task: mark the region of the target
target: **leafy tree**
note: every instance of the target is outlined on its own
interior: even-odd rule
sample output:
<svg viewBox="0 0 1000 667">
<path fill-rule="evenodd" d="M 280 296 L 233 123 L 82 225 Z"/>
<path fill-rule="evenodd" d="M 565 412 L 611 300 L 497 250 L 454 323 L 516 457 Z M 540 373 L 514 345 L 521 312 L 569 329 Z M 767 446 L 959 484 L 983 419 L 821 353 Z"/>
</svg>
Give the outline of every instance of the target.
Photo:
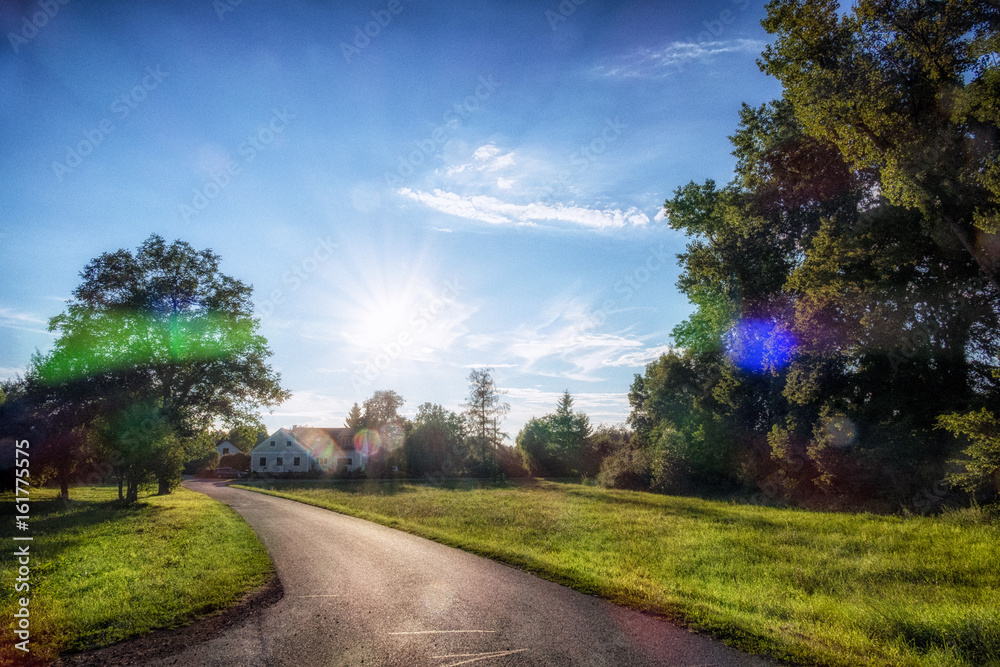
<svg viewBox="0 0 1000 667">
<path fill-rule="evenodd" d="M 987 492 L 993 501 L 1000 501 L 1000 422 L 994 414 L 985 408 L 981 410 L 964 414 L 951 414 L 939 416 L 938 422 L 940 427 L 946 429 L 957 436 L 966 438 L 970 444 L 963 450 L 964 458 L 951 461 L 961 470 L 949 474 L 947 479 L 952 484 L 972 494 Z"/>
<path fill-rule="evenodd" d="M 230 429 L 225 435 L 225 439 L 229 440 L 236 448 L 245 453 L 250 451 L 267 437 L 268 433 L 262 423 L 258 420 L 254 420 L 252 423 L 240 424 Z"/>
<path fill-rule="evenodd" d="M 398 410 L 406 401 L 394 390 L 376 390 L 372 396 L 363 402 L 363 427 L 378 432 L 378 450 L 369 453 L 368 474 L 380 476 L 389 474 L 393 466 L 398 467 L 405 462 L 403 455 L 403 446 L 408 425 L 405 419 L 398 414 Z"/>
<path fill-rule="evenodd" d="M 464 445 L 465 437 L 465 424 L 462 416 L 437 404 L 425 403 L 419 406 L 412 430 L 407 436 L 405 446 L 407 470 L 413 476 L 453 477 L 465 473 L 469 468 L 468 452 Z"/>
<path fill-rule="evenodd" d="M 591 430 L 588 417 L 584 414 L 575 412 L 572 408 L 574 400 L 567 389 L 558 402 L 555 413 L 547 415 L 539 419 L 532 418 L 519 433 L 516 441 L 517 447 L 523 454 L 528 468 L 537 474 L 556 476 L 574 476 L 582 474 Z"/>
<path fill-rule="evenodd" d="M 100 418 L 97 427 L 100 444 L 106 448 L 119 484 L 119 499 L 129 504 L 137 501 L 139 487 L 151 478 L 174 480 L 178 478 L 183 462 L 183 450 L 165 412 L 160 406 L 150 403 L 136 403 L 112 415 Z"/>
<path fill-rule="evenodd" d="M 808 135 L 832 144 L 855 170 L 878 170 L 881 191 L 891 204 L 918 209 L 926 230 L 942 244 L 953 242 L 970 256 L 993 286 L 1000 291 L 1000 252 L 981 242 L 985 235 L 1000 232 L 1000 147 L 996 141 L 1000 127 L 1000 62 L 998 58 L 1000 6 L 978 0 L 930 2 L 923 0 L 860 0 L 849 13 L 842 13 L 837 0 L 771 0 L 763 26 L 777 38 L 763 53 L 762 68 L 782 81 L 786 95 Z"/>
<path fill-rule="evenodd" d="M 734 181 L 721 190 L 712 181 L 680 187 L 664 207 L 670 225 L 689 236 L 678 284 L 698 309 L 673 332 L 677 351 L 650 365 L 636 380 L 630 398 L 637 443 L 649 456 L 652 485 L 667 489 L 684 479 L 703 485 L 711 480 L 754 483 L 770 494 L 816 503 L 901 502 L 942 476 L 952 442 L 934 427 L 938 415 L 998 399 L 996 370 L 1000 341 L 998 291 L 983 256 L 989 244 L 972 253 L 962 242 L 962 231 L 984 241 L 976 212 L 967 206 L 943 212 L 930 198 L 966 197 L 980 212 L 992 210 L 987 189 L 974 184 L 989 171 L 977 149 L 930 151 L 926 171 L 905 176 L 906 155 L 920 141 L 934 142 L 934 131 L 920 138 L 910 131 L 916 126 L 872 110 L 903 88 L 873 97 L 865 79 L 875 69 L 909 63 L 904 53 L 895 64 L 872 56 L 911 47 L 934 31 L 934 23 L 913 17 L 963 7 L 975 15 L 968 3 L 924 3 L 911 14 L 912 2 L 860 2 L 855 17 L 840 15 L 834 2 L 771 2 L 769 20 L 780 38 L 765 55 L 763 66 L 783 79 L 786 97 L 755 109 L 744 105 L 733 141 L 737 165 Z M 879 123 L 878 131 L 904 144 L 860 154 L 867 123 Z M 969 69 L 957 88 L 973 86 L 982 109 L 994 103 Z M 928 42 L 987 39 L 974 27 L 955 39 L 952 24 Z M 880 21 L 916 33 L 886 36 L 871 27 Z M 931 113 L 916 96 L 914 109 L 897 104 L 899 113 Z M 952 132 L 977 134 L 951 113 Z M 897 80 L 898 86 L 918 85 L 922 70 L 910 81 Z"/>
<path fill-rule="evenodd" d="M 506 392 L 497 388 L 491 367 L 473 369 L 468 376 L 469 386 L 465 411 L 469 433 L 468 441 L 476 455 L 484 473 L 494 478 L 498 475 L 497 450 L 507 435 L 500 430 L 500 425 L 511 407 L 501 399 Z"/>
<path fill-rule="evenodd" d="M 176 437 L 159 439 L 173 447 L 219 420 L 230 424 L 255 423 L 259 408 L 273 406 L 290 396 L 266 362 L 270 352 L 265 339 L 256 332 L 260 322 L 252 317 L 251 287 L 219 271 L 219 257 L 210 250 L 197 251 L 182 240 L 167 244 L 160 236 L 150 236 L 134 254 L 124 249 L 102 255 L 88 264 L 65 312 L 51 319 L 49 329 L 58 334 L 53 351 L 34 360 L 31 371 L 37 390 L 46 401 L 61 400 L 72 406 L 78 424 L 84 425 L 103 420 L 101 431 L 108 439 L 109 453 L 129 459 L 139 452 L 160 451 L 149 447 L 132 448 L 109 427 L 130 414 L 130 406 L 154 405 Z M 158 466 L 144 468 L 158 472 L 161 492 L 166 492 L 179 478 L 178 456 L 159 453 Z M 139 471 L 135 462 L 115 464 Z M 113 449 L 115 444 L 130 447 L 127 453 Z"/>
<path fill-rule="evenodd" d="M 392 390 L 376 390 L 370 398 L 364 401 L 363 420 L 366 428 L 377 429 L 387 424 L 395 423 L 399 418 L 398 410 L 406 401 L 396 392 Z"/>
</svg>

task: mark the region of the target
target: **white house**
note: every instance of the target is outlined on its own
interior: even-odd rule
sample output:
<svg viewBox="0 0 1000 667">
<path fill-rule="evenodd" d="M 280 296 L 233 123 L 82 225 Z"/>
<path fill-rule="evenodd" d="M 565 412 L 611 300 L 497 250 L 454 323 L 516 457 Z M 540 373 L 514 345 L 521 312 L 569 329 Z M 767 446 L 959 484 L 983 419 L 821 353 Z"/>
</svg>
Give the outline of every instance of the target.
<svg viewBox="0 0 1000 667">
<path fill-rule="evenodd" d="M 233 454 L 239 453 L 242 451 L 227 439 L 224 439 L 215 446 L 220 458 L 223 456 Z"/>
<path fill-rule="evenodd" d="M 290 429 L 281 428 L 266 438 L 250 452 L 252 472 L 271 474 L 321 472 L 351 472 L 362 469 L 367 465 L 367 446 L 355 450 L 353 431 L 347 428 L 319 428 L 294 426 Z"/>
</svg>

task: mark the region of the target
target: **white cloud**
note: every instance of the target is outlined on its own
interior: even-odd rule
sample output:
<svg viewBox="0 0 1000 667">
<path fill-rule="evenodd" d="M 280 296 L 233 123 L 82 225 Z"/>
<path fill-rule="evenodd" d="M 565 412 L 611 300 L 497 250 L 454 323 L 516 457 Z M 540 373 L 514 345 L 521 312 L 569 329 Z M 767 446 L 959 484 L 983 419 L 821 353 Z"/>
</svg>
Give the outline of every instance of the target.
<svg viewBox="0 0 1000 667">
<path fill-rule="evenodd" d="M 33 314 L 17 311 L 10 308 L 0 308 L 0 328 L 9 328 L 55 336 L 54 333 L 47 331 L 47 321 Z"/>
<path fill-rule="evenodd" d="M 706 62 L 717 56 L 729 54 L 759 54 L 766 44 L 758 40 L 742 38 L 726 41 L 696 42 L 673 42 L 660 49 L 641 49 L 618 59 L 613 63 L 599 65 L 597 71 L 600 75 L 628 78 L 655 78 L 665 76 L 692 62 Z"/>
<path fill-rule="evenodd" d="M 271 422 L 278 420 L 283 426 L 288 427 L 295 425 L 307 425 L 319 427 L 341 427 L 354 401 L 311 391 L 296 391 L 293 396 L 275 409 L 271 415 L 265 415 L 266 420 Z"/>
<path fill-rule="evenodd" d="M 580 381 L 602 381 L 599 371 L 612 367 L 630 367 L 641 368 L 671 349 L 666 345 L 647 347 L 645 341 L 623 332 L 604 333 L 596 330 L 604 320 L 586 308 L 582 302 L 572 300 L 561 305 L 554 306 L 535 323 L 521 326 L 510 332 L 469 336 L 467 340 L 471 347 L 482 350 L 500 348 L 502 358 L 522 360 L 517 366 L 521 372 Z"/>
<path fill-rule="evenodd" d="M 0 379 L 13 379 L 18 376 L 22 376 L 23 377 L 26 371 L 26 368 L 20 368 L 0 367 Z"/>
<path fill-rule="evenodd" d="M 487 195 L 462 195 L 437 189 L 429 192 L 400 188 L 398 193 L 433 209 L 450 215 L 492 224 L 533 225 L 539 221 L 567 223 L 594 229 L 622 228 L 629 225 L 636 226 L 649 224 L 649 217 L 634 206 L 627 209 L 598 209 L 586 207 L 536 203 L 526 204 L 512 204 Z"/>
<path fill-rule="evenodd" d="M 474 159 L 481 161 L 485 161 L 492 157 L 494 157 L 502 151 L 493 143 L 479 147 L 473 154 Z"/>
<path fill-rule="evenodd" d="M 496 183 L 498 189 L 508 190 L 512 189 L 514 183 L 514 179 L 499 177 Z"/>
<path fill-rule="evenodd" d="M 450 176 L 468 171 L 474 171 L 478 172 L 487 171 L 492 172 L 510 168 L 515 165 L 515 155 L 514 150 L 503 154 L 501 149 L 494 144 L 490 143 L 479 147 L 472 154 L 473 162 L 450 166 L 445 173 Z"/>
</svg>

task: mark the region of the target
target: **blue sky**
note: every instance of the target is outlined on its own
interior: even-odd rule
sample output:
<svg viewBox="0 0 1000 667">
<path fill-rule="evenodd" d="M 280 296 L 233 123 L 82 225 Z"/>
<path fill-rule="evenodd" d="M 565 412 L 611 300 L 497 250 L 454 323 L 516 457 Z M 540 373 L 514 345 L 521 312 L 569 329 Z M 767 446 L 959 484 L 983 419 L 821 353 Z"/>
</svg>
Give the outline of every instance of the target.
<svg viewBox="0 0 1000 667">
<path fill-rule="evenodd" d="M 22 373 L 33 351 L 49 349 L 48 319 L 62 311 L 86 263 L 103 252 L 136 247 L 153 232 L 218 252 L 225 272 L 251 283 L 274 365 L 295 397 L 263 417 L 270 428 L 300 424 L 338 426 L 352 404 L 385 387 L 400 392 L 409 415 L 425 400 L 460 410 L 470 368 L 491 365 L 512 409 L 504 428 L 513 436 L 529 417 L 552 411 L 560 391 L 569 389 L 594 423 L 624 422 L 631 379 L 670 345 L 669 331 L 692 310 L 674 286 L 684 239 L 657 216 L 664 199 L 688 180 L 729 181 L 734 161 L 727 138 L 736 127 L 741 101 L 757 105 L 780 95 L 779 84 L 761 74 L 754 63 L 765 43 L 763 2 L 432 2 L 403 0 L 343 3 L 212 0 L 133 2 L 46 2 L 5 2 L 0 9 L 0 121 L 2 204 L 0 208 L 0 375 Z"/>
</svg>

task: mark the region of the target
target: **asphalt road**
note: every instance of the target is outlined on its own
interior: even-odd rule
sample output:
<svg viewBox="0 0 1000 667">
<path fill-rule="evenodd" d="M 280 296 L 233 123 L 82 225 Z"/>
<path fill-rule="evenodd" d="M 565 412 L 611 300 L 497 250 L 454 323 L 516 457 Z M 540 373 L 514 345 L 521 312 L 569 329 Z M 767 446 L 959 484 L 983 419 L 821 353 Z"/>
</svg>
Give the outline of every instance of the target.
<svg viewBox="0 0 1000 667">
<path fill-rule="evenodd" d="M 316 665 L 415 666 L 628 665 L 714 666 L 774 664 L 732 649 L 708 637 L 694 634 L 665 621 L 623 608 L 480 557 L 372 523 L 292 501 L 233 488 L 211 481 L 188 481 L 184 485 L 226 503 L 246 519 L 270 553 L 286 593 L 281 600 L 249 620 L 204 643 L 147 664 L 159 666 L 284 665 L 302 667 Z"/>
</svg>

